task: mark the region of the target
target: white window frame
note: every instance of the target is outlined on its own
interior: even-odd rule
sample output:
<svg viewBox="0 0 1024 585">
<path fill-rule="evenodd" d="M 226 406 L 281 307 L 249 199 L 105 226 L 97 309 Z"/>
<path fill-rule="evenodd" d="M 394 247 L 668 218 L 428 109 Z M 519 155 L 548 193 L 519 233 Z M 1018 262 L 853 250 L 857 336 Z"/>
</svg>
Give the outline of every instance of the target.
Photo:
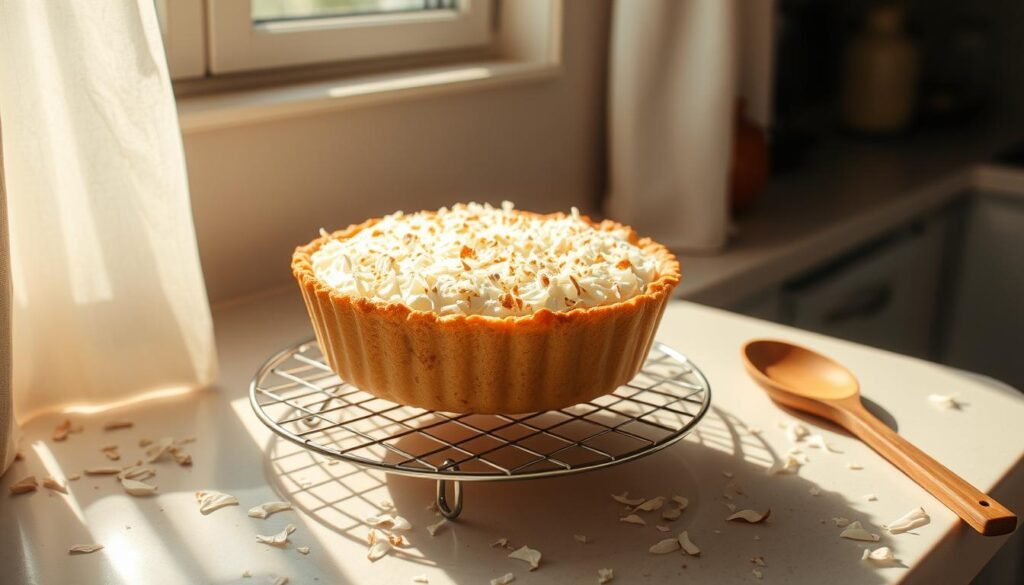
<svg viewBox="0 0 1024 585">
<path fill-rule="evenodd" d="M 492 0 L 461 0 L 457 10 L 435 10 L 390 14 L 329 17 L 304 20 L 252 23 L 251 0 L 206 0 L 208 42 L 208 67 L 211 74 L 217 74 L 395 56 L 484 46 L 492 41 Z"/>
</svg>

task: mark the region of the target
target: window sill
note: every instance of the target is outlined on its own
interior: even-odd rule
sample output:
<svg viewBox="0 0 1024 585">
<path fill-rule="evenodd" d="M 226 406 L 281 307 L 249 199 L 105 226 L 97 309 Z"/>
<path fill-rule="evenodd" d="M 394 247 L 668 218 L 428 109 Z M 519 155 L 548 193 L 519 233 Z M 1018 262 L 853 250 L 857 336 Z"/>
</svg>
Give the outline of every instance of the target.
<svg viewBox="0 0 1024 585">
<path fill-rule="evenodd" d="M 254 89 L 207 96 L 191 96 L 179 98 L 177 103 L 180 127 L 184 135 L 223 128 L 366 105 L 374 105 L 406 99 L 552 79 L 558 75 L 560 67 L 557 61 L 485 61 L 419 69 L 404 72 L 367 75 L 278 87 Z"/>
</svg>

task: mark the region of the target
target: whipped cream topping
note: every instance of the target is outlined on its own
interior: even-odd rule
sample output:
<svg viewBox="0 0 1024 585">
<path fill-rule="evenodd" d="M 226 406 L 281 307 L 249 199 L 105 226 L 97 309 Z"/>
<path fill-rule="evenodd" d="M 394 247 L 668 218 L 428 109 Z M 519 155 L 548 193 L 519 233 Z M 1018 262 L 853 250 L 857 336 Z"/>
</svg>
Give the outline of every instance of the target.
<svg viewBox="0 0 1024 585">
<path fill-rule="evenodd" d="M 509 201 L 499 209 L 486 204 L 469 203 L 441 209 L 434 213 L 394 214 L 346 239 L 328 239 L 312 256 L 313 270 L 318 279 L 343 294 L 388 303 L 402 303 L 413 309 L 447 315 L 522 316 L 544 309 L 557 312 L 616 303 L 643 293 L 650 282 L 657 278 L 656 259 L 629 242 L 628 229 L 598 229 L 585 222 L 574 207 L 571 214 L 541 217 L 516 212 Z"/>
</svg>

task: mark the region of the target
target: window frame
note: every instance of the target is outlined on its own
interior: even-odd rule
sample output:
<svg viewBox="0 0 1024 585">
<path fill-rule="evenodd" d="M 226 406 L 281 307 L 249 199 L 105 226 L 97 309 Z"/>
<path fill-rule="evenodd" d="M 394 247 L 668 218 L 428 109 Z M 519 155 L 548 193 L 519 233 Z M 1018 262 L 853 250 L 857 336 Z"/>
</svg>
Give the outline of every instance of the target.
<svg viewBox="0 0 1024 585">
<path fill-rule="evenodd" d="M 343 62 L 486 46 L 493 41 L 493 0 L 460 0 L 459 9 L 332 17 L 253 23 L 251 16 L 251 0 L 206 0 L 205 5 L 207 51 L 206 71 L 214 75 L 307 65 Z"/>
<path fill-rule="evenodd" d="M 172 80 L 204 77 L 207 73 L 206 49 L 205 0 L 155 0 L 155 6 L 162 35 L 169 72 Z"/>
</svg>

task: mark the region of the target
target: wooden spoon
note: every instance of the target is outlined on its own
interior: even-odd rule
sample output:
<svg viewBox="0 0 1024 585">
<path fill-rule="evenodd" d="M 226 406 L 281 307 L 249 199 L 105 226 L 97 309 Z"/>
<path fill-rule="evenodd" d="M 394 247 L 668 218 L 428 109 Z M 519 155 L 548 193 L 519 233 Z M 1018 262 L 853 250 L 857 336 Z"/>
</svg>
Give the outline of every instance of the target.
<svg viewBox="0 0 1024 585">
<path fill-rule="evenodd" d="M 754 340 L 745 344 L 742 353 L 747 371 L 768 393 L 773 400 L 786 406 L 830 420 L 840 425 L 870 446 L 948 507 L 981 534 L 989 536 L 1011 533 L 1016 527 L 1016 516 L 1009 510 L 924 453 L 893 431 L 865 409 L 861 401 L 858 381 L 853 374 L 836 362 L 811 350 L 781 341 L 769 340 Z"/>
</svg>

